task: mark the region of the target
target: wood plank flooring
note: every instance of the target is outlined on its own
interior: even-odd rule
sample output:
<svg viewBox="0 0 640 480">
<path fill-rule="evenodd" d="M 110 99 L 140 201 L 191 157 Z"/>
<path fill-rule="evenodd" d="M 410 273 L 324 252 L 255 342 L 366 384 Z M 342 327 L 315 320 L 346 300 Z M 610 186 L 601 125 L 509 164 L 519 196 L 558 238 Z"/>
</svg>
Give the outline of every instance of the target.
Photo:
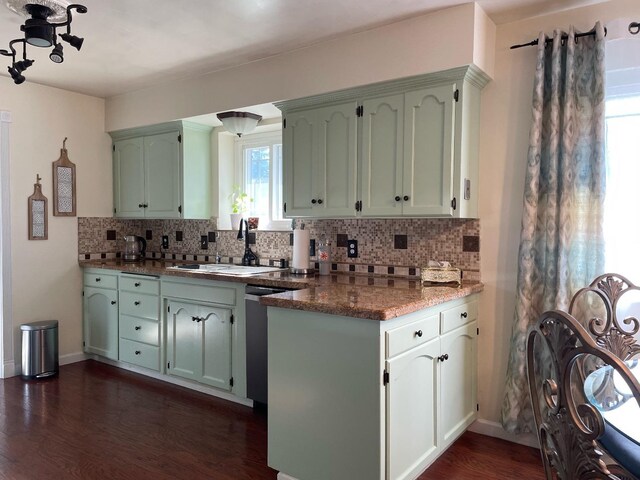
<svg viewBox="0 0 640 480">
<path fill-rule="evenodd" d="M 171 479 L 274 480 L 277 473 L 266 465 L 266 415 L 261 412 L 93 361 L 87 361 L 61 367 L 59 378 L 35 382 L 25 382 L 16 377 L 0 381 L 0 480 L 68 479 L 142 479 L 167 480 Z M 422 476 L 420 480 L 443 479 L 544 479 L 541 463 L 537 450 L 467 432 Z"/>
</svg>

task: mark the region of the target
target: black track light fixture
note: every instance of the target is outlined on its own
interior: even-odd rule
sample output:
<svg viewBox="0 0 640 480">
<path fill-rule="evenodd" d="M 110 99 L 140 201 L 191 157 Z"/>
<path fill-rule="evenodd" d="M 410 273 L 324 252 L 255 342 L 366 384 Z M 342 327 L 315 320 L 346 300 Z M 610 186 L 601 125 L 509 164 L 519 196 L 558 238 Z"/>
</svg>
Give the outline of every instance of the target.
<svg viewBox="0 0 640 480">
<path fill-rule="evenodd" d="M 63 48 L 62 44 L 58 43 L 58 45 L 57 43 L 49 56 L 52 62 L 57 63 L 61 63 L 64 61 Z"/>
<path fill-rule="evenodd" d="M 20 84 L 24 82 L 26 78 L 21 74 L 21 72 L 14 66 L 12 66 L 7 68 L 10 75 L 14 81 L 15 84 Z"/>
<path fill-rule="evenodd" d="M 9 50 L 0 50 L 0 55 L 12 57 L 12 66 L 7 69 L 16 84 L 24 83 L 25 78 L 21 73 L 33 64 L 33 60 L 27 59 L 26 52 L 27 44 L 38 47 L 53 47 L 49 57 L 55 64 L 64 62 L 63 45 L 57 41 L 57 36 L 79 51 L 85 39 L 71 34 L 72 11 L 82 14 L 87 13 L 87 8 L 79 4 L 68 4 L 63 0 L 6 0 L 7 7 L 16 13 L 26 16 L 25 23 L 19 28 L 24 34 L 23 38 L 14 39 L 9 44 Z M 22 42 L 22 60 L 16 62 L 17 52 L 14 45 Z M 57 34 L 56 29 L 66 27 L 66 32 Z"/>
<path fill-rule="evenodd" d="M 22 72 L 31 66 L 34 62 L 33 60 L 28 59 L 24 59 L 24 60 L 16 62 L 13 66 L 14 68 L 20 72 Z"/>
<path fill-rule="evenodd" d="M 68 43 L 77 50 L 79 51 L 81 48 L 85 38 L 81 38 L 74 35 L 66 34 L 68 33 L 64 33 L 59 35 L 61 39 Z"/>
</svg>

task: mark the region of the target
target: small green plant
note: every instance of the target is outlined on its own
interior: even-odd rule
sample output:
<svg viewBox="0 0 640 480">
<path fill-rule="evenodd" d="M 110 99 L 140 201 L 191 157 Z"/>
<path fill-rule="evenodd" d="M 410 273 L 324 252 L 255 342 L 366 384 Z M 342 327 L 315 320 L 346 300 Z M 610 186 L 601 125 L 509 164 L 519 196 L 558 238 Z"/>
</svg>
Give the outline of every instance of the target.
<svg viewBox="0 0 640 480">
<path fill-rule="evenodd" d="M 240 185 L 233 185 L 233 190 L 229 197 L 231 204 L 232 213 L 243 213 L 247 211 L 249 203 L 253 202 L 253 198 L 249 197 L 247 193 L 241 191 Z"/>
</svg>

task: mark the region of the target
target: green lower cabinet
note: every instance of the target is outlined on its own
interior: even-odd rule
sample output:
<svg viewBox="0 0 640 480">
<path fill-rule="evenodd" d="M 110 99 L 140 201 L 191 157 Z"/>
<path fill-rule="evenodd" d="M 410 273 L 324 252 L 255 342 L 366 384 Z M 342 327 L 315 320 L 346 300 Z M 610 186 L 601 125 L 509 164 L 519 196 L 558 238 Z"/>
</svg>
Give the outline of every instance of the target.
<svg viewBox="0 0 640 480">
<path fill-rule="evenodd" d="M 226 390 L 232 390 L 231 355 L 232 309 L 192 303 L 171 301 L 168 304 L 167 329 L 167 374 L 181 377 Z"/>
<path fill-rule="evenodd" d="M 118 360 L 118 309 L 117 300 L 118 294 L 117 290 L 89 287 L 85 287 L 83 292 L 84 296 L 83 302 L 84 324 L 84 352 L 96 354 L 115 360 Z"/>
</svg>

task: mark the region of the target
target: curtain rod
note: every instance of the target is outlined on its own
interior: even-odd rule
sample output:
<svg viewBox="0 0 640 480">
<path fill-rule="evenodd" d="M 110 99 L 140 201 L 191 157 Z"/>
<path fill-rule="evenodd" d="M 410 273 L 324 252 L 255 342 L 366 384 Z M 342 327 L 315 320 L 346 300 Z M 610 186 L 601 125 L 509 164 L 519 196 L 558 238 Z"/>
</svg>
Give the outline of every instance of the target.
<svg viewBox="0 0 640 480">
<path fill-rule="evenodd" d="M 512 45 L 509 49 L 516 49 L 524 47 L 533 46 L 538 45 L 539 41 L 536 39 L 528 43 L 516 45 Z M 582 33 L 578 33 L 574 35 L 576 40 L 581 37 L 590 36 L 595 36 L 596 33 L 595 30 L 590 30 L 592 31 Z M 565 42 L 568 38 L 568 34 L 563 34 L 561 37 L 561 41 Z M 545 38 L 545 44 L 553 43 L 553 38 Z M 605 37 L 607 34 L 607 28 L 604 29 Z M 631 32 L 631 24 L 629 28 Z M 640 27 L 640 24 L 637 25 Z"/>
</svg>

